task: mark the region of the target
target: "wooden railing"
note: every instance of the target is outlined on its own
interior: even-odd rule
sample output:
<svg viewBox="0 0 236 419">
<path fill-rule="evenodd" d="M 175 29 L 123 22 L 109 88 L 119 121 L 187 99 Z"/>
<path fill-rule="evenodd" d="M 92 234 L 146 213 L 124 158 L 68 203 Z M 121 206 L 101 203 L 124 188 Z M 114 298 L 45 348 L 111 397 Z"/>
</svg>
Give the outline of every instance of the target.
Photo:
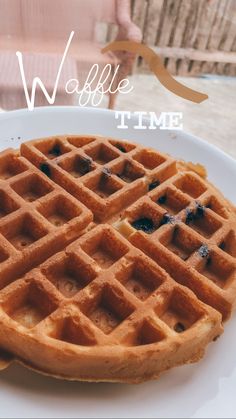
<svg viewBox="0 0 236 419">
<path fill-rule="evenodd" d="M 142 29 L 143 35 L 143 41 L 149 45 L 155 47 L 157 52 L 162 56 L 166 66 L 172 74 L 187 75 L 197 75 L 206 73 L 215 74 L 236 75 L 236 0 L 132 0 L 132 16 L 134 21 Z M 148 70 L 142 60 L 138 60 L 135 71 L 143 72 Z"/>
</svg>

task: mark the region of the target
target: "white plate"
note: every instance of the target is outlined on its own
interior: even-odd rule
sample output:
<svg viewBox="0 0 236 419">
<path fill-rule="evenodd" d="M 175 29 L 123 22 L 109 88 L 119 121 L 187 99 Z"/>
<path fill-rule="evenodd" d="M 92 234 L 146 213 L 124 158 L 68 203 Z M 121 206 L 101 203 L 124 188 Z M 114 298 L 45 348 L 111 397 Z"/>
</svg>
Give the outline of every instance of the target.
<svg viewBox="0 0 236 419">
<path fill-rule="evenodd" d="M 2 418 L 102 418 L 134 418 L 175 418 L 184 417 L 218 418 L 223 417 L 234 418 L 236 414 L 236 400 L 235 396 L 236 380 L 236 334 L 236 315 L 227 325 L 224 335 L 215 343 L 210 345 L 206 355 L 203 360 L 196 364 L 177 368 L 162 375 L 158 381 L 137 385 L 70 383 L 44 377 L 15 365 L 0 374 L 0 414 Z M 177 157 L 201 163 L 207 167 L 210 179 L 223 191 L 226 196 L 236 203 L 235 187 L 236 171 L 236 162 L 224 153 L 201 140 L 182 132 L 154 131 L 148 130 L 133 130 L 134 120 L 129 121 L 129 130 L 116 129 L 117 123 L 113 112 L 97 109 L 53 107 L 51 108 L 38 108 L 34 111 L 23 110 L 0 114 L 0 148 L 17 147 L 19 143 L 27 139 L 59 134 L 97 134 L 130 139 L 172 154 Z"/>
</svg>

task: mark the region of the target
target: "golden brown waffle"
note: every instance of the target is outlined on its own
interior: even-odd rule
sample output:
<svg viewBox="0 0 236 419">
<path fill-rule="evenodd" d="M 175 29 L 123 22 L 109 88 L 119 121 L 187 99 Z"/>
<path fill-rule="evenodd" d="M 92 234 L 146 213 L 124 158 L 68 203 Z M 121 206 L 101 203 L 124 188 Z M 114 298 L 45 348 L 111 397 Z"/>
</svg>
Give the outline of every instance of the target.
<svg viewBox="0 0 236 419">
<path fill-rule="evenodd" d="M 23 274 L 33 267 L 37 265 L 78 237 L 93 219 L 92 213 L 81 203 L 48 178 L 23 157 L 11 150 L 7 150 L 0 154 L 0 260 L 1 264 L 0 273 L 0 280 L 1 288 L 6 285 L 18 276 Z"/>
<path fill-rule="evenodd" d="M 157 377 L 161 372 L 174 366 L 200 359 L 208 343 L 223 333 L 221 322 L 230 316 L 236 300 L 236 210 L 217 190 L 197 173 L 204 173 L 199 166 L 187 165 L 159 152 L 124 141 L 86 136 L 65 136 L 31 141 L 22 145 L 20 153 L 6 150 L 0 157 L 1 196 L 0 245 L 2 251 L 0 277 L 0 347 L 28 366 L 41 372 L 65 378 L 93 381 L 113 381 L 138 382 Z"/>
</svg>

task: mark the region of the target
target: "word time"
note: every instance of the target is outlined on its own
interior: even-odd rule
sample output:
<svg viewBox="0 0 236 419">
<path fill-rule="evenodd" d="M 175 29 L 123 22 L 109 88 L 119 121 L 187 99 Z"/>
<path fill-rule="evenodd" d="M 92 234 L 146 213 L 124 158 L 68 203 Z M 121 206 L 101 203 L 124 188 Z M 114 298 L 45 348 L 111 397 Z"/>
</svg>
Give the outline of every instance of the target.
<svg viewBox="0 0 236 419">
<path fill-rule="evenodd" d="M 139 130 L 143 130 L 147 129 L 154 130 L 158 128 L 164 130 L 183 130 L 183 112 L 161 112 L 159 116 L 154 112 L 136 111 L 132 113 L 128 111 L 115 111 L 115 118 L 118 122 L 117 129 L 128 129 L 131 123 L 133 128 Z M 135 117 L 131 119 L 131 115 Z"/>
</svg>

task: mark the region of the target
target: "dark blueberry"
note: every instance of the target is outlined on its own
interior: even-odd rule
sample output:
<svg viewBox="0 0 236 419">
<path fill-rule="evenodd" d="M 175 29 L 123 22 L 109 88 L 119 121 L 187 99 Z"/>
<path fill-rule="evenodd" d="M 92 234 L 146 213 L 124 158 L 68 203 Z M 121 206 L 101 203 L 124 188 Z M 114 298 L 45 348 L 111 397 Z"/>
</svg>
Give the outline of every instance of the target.
<svg viewBox="0 0 236 419">
<path fill-rule="evenodd" d="M 84 158 L 81 159 L 79 163 L 79 170 L 82 176 L 83 175 L 84 175 L 90 172 L 91 170 L 92 163 L 92 159 L 84 157 Z"/>
<path fill-rule="evenodd" d="M 39 169 L 40 167 L 40 169 L 46 176 L 51 177 L 51 170 L 48 164 L 46 163 L 41 163 Z"/>
<path fill-rule="evenodd" d="M 209 249 L 207 245 L 205 244 L 203 245 L 199 248 L 198 252 L 200 256 L 200 257 L 204 258 L 209 257 Z"/>
<path fill-rule="evenodd" d="M 157 179 L 156 181 L 154 181 L 150 184 L 149 185 L 149 189 L 148 187 L 149 191 L 150 191 L 154 189 L 160 185 L 160 183 Z"/>
<path fill-rule="evenodd" d="M 159 198 L 157 202 L 161 205 L 165 204 L 167 200 L 167 197 L 168 196 L 164 195 L 160 197 Z"/>
<path fill-rule="evenodd" d="M 196 211 L 195 216 L 197 219 L 202 218 L 206 215 L 205 214 L 206 207 L 197 202 L 196 203 Z"/>
<path fill-rule="evenodd" d="M 105 179 L 110 177 L 112 174 L 110 169 L 105 167 L 102 169 L 102 174 Z"/>
<path fill-rule="evenodd" d="M 113 145 L 122 152 L 124 153 L 128 152 L 126 150 L 121 144 L 118 143 Z"/>
<path fill-rule="evenodd" d="M 213 260 L 209 257 L 208 256 L 207 262 L 207 266 L 211 265 L 212 261 Z"/>
<path fill-rule="evenodd" d="M 55 144 L 51 150 L 50 150 L 49 154 L 54 155 L 56 157 L 60 156 L 62 153 L 61 154 L 61 149 L 59 144 Z"/>
<path fill-rule="evenodd" d="M 184 325 L 180 322 L 177 322 L 174 327 L 175 332 L 180 333 L 184 332 L 186 329 Z"/>
<path fill-rule="evenodd" d="M 144 232 L 149 234 L 153 232 L 154 230 L 154 224 L 152 220 L 148 218 L 141 218 L 137 220 L 136 220 L 130 224 L 137 230 L 141 230 L 144 231 Z"/>
<path fill-rule="evenodd" d="M 225 250 L 226 246 L 225 242 L 223 240 L 220 245 L 219 244 L 219 248 L 222 250 Z"/>
<path fill-rule="evenodd" d="M 186 211 L 186 224 L 188 225 L 192 222 L 194 221 L 195 217 L 195 215 L 193 211 L 189 208 L 187 208 Z"/>
<path fill-rule="evenodd" d="M 174 216 L 173 216 L 168 213 L 164 214 L 161 224 L 161 225 L 170 224 L 174 224 L 176 220 Z"/>
</svg>

